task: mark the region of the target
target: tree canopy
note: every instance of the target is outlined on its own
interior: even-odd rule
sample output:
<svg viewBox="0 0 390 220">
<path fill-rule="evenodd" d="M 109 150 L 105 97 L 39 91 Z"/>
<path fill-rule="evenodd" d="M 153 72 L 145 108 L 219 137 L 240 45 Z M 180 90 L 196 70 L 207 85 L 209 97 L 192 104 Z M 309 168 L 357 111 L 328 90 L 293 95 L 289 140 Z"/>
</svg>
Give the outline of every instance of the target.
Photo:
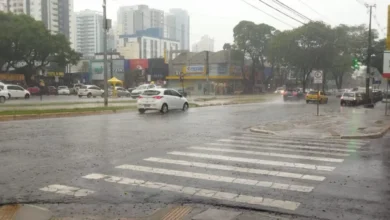
<svg viewBox="0 0 390 220">
<path fill-rule="evenodd" d="M 353 58 L 358 59 L 361 63 L 366 64 L 368 43 L 368 28 L 364 25 L 351 26 L 343 25 L 332 27 L 322 22 L 317 21 L 313 21 L 291 30 L 279 31 L 273 27 L 266 24 L 256 24 L 250 21 L 241 21 L 234 27 L 233 32 L 234 41 L 232 46 L 225 44 L 224 49 L 230 48 L 232 50 L 239 51 L 242 55 L 240 59 L 243 66 L 246 60 L 251 60 L 251 76 L 248 80 L 244 77 L 246 87 L 253 87 L 254 74 L 257 72 L 263 73 L 262 83 L 267 86 L 275 75 L 275 68 L 279 70 L 284 69 L 284 73 L 294 71 L 297 79 L 304 90 L 310 81 L 310 73 L 314 70 L 323 70 L 327 79 L 335 80 L 337 87 L 341 88 L 345 74 L 353 74 L 353 69 L 351 68 Z M 379 40 L 377 31 L 372 29 L 372 53 L 376 54 L 372 59 L 371 66 L 377 67 L 380 72 L 382 69 L 382 56 L 379 52 L 383 52 L 384 46 L 384 40 Z M 264 70 L 266 66 L 272 69 L 272 75 L 264 75 Z"/>
<path fill-rule="evenodd" d="M 26 80 L 30 79 L 32 75 L 36 74 L 38 70 L 44 70 L 50 61 L 55 63 L 60 67 L 64 67 L 68 64 L 75 64 L 80 60 L 81 54 L 77 53 L 71 48 L 69 40 L 63 34 L 51 34 L 49 30 L 47 30 L 42 22 L 35 20 L 29 16 L 25 15 L 17 15 L 9 13 L 4 13 L 0 12 L 0 30 L 4 30 L 0 32 L 0 71 L 8 72 L 11 68 L 16 70 L 14 71 L 25 75 Z"/>
</svg>

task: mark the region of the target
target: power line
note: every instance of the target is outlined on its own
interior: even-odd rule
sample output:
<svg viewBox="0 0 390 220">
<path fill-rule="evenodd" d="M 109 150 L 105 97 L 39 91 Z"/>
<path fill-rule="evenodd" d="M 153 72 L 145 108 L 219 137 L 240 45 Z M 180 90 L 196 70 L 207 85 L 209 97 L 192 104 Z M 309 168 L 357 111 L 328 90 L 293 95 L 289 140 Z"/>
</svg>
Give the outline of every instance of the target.
<svg viewBox="0 0 390 220">
<path fill-rule="evenodd" d="M 262 10 L 254 5 L 250 3 L 245 0 L 241 0 L 241 1 L 254 8 L 275 19 L 282 23 L 283 23 L 293 28 L 295 28 L 295 27 L 289 24 L 274 16 Z"/>
<path fill-rule="evenodd" d="M 297 15 L 303 19 L 310 21 L 312 21 L 311 19 L 299 12 L 285 4 L 278 0 L 273 0 L 273 2 L 275 2 L 277 4 L 290 11 Z"/>
<path fill-rule="evenodd" d="M 328 19 L 329 18 L 325 16 L 317 11 L 313 8 L 303 1 L 301 0 L 297 0 L 300 2 L 310 9 L 311 10 L 321 17 L 323 17 L 327 19 L 328 20 L 331 20 L 329 19 Z"/>
<path fill-rule="evenodd" d="M 262 0 L 258 0 L 261 2 L 271 8 L 288 17 L 302 24 L 306 24 L 305 23 L 287 14 L 272 6 Z"/>
</svg>

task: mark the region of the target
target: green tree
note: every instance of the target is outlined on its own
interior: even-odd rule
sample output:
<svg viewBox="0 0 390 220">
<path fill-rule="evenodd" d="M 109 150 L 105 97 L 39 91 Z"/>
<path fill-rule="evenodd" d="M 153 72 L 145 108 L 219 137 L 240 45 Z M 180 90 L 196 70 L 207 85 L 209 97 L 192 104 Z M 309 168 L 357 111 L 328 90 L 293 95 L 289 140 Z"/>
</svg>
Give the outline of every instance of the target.
<svg viewBox="0 0 390 220">
<path fill-rule="evenodd" d="M 223 50 L 228 50 L 232 49 L 232 47 L 230 43 L 225 43 L 223 46 Z"/>
</svg>

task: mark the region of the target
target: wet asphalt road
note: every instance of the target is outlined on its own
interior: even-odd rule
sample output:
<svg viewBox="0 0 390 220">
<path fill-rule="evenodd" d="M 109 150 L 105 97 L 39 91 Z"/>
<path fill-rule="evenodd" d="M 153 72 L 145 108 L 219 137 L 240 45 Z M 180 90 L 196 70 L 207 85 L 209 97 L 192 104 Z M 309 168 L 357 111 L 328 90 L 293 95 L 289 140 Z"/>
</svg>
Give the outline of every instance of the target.
<svg viewBox="0 0 390 220">
<path fill-rule="evenodd" d="M 0 122 L 0 204 L 21 203 L 44 204 L 60 216 L 86 215 L 123 216 L 143 216 L 149 214 L 155 209 L 166 205 L 183 203 L 217 205 L 290 214 L 296 219 L 388 219 L 390 203 L 390 137 L 372 141 L 367 144 L 356 142 L 318 142 L 310 143 L 278 138 L 257 137 L 247 133 L 247 128 L 260 122 L 286 120 L 305 114 L 314 114 L 315 106 L 302 103 L 284 103 L 276 101 L 269 103 L 223 106 L 191 109 L 187 112 L 171 112 L 165 115 L 153 112 L 142 115 L 135 113 L 68 118 L 5 122 Z M 215 191 L 207 195 L 183 193 L 165 189 L 168 185 L 158 187 L 146 184 L 130 185 L 131 180 L 122 178 L 134 179 Z M 48 191 L 46 187 L 51 185 L 71 186 L 93 192 L 77 194 L 67 191 Z M 262 205 L 238 201 L 232 198 L 241 195 L 253 196 L 252 201 L 263 197 Z M 329 110 L 338 110 L 338 102 L 334 100 L 326 106 L 320 106 Z M 249 173 L 248 169 L 269 170 L 267 175 Z M 200 167 L 205 164 L 220 165 L 224 168 Z M 222 177 L 241 178 L 230 182 Z M 248 180 L 263 181 L 261 186 Z M 82 178 L 93 173 L 95 178 Z M 157 161 L 156 158 L 165 159 L 165 163 Z M 335 162 L 328 159 L 339 159 L 343 162 Z M 122 165 L 130 165 L 123 168 L 115 168 Z M 221 196 L 219 192 L 231 193 Z M 325 177 L 321 181 L 314 177 Z M 247 169 L 239 171 L 237 167 Z M 251 163 L 254 159 L 261 160 Z"/>
</svg>

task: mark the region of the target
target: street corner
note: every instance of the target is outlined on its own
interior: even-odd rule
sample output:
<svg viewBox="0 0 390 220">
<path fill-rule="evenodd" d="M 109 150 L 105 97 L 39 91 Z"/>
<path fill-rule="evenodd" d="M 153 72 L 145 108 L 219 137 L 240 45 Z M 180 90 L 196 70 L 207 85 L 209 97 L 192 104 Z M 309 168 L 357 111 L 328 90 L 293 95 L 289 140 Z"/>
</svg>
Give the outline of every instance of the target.
<svg viewBox="0 0 390 220">
<path fill-rule="evenodd" d="M 53 214 L 48 209 L 33 205 L 23 205 L 15 204 L 13 205 L 9 205 L 1 206 L 0 209 L 0 220 L 49 220 L 52 218 Z"/>
<path fill-rule="evenodd" d="M 370 127 L 366 128 L 367 127 L 361 128 L 358 130 L 361 132 L 354 134 L 349 134 L 341 135 L 340 138 L 343 139 L 375 139 L 382 138 L 390 129 L 390 125 L 389 125 L 378 128 L 374 128 Z"/>
</svg>

